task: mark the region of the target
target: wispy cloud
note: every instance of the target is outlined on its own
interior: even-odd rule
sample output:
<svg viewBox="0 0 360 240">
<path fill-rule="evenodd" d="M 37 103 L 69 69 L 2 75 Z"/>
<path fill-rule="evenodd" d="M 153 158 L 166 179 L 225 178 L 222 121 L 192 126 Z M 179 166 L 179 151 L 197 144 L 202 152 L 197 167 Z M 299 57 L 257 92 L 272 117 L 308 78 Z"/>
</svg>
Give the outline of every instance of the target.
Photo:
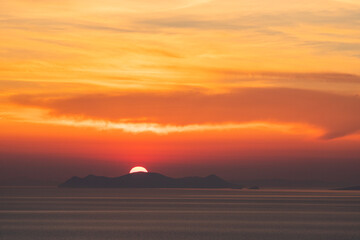
<svg viewBox="0 0 360 240">
<path fill-rule="evenodd" d="M 53 31 L 67 31 L 71 28 L 77 29 L 92 30 L 100 31 L 119 32 L 124 33 L 139 32 L 138 30 L 122 28 L 113 26 L 108 26 L 103 23 L 95 22 L 89 22 L 78 20 L 74 21 L 66 20 L 49 19 L 39 18 L 6 18 L 2 20 L 1 24 L 3 28 L 14 29 L 30 30 Z"/>
<path fill-rule="evenodd" d="M 192 132 L 215 131 L 240 130 L 245 129 L 268 130 L 290 134 L 294 134 L 309 135 L 313 137 L 320 135 L 322 131 L 318 129 L 306 125 L 296 124 L 273 123 L 261 122 L 239 123 L 206 124 L 173 125 L 169 124 L 165 125 L 156 123 L 142 123 L 120 122 L 97 120 L 85 120 L 66 118 L 35 119 L 34 119 L 17 119 L 17 121 L 24 122 L 44 124 L 57 125 L 76 127 L 82 127 L 95 128 L 101 130 L 120 130 L 129 133 L 144 133 L 148 132 L 163 135 L 175 133 Z"/>
</svg>

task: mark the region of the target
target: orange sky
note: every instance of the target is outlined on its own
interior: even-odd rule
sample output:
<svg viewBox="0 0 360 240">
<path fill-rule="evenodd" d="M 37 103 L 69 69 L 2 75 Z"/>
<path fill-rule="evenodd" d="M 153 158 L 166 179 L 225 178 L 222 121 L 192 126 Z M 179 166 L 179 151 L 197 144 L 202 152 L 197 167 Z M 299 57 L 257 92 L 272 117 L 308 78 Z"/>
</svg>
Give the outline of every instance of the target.
<svg viewBox="0 0 360 240">
<path fill-rule="evenodd" d="M 256 0 L 252 1 L 232 0 L 132 0 L 61 0 L 48 1 L 15 0 L 0 2 L 0 164 L 4 170 L 0 182 L 7 185 L 14 178 L 22 178 L 22 184 L 33 179 L 61 181 L 72 175 L 102 174 L 112 176 L 124 174 L 134 165 L 144 165 L 151 171 L 157 171 L 174 176 L 218 174 L 229 179 L 282 178 L 305 179 L 317 179 L 329 181 L 360 181 L 356 168 L 360 167 L 360 6 L 357 0 Z"/>
</svg>

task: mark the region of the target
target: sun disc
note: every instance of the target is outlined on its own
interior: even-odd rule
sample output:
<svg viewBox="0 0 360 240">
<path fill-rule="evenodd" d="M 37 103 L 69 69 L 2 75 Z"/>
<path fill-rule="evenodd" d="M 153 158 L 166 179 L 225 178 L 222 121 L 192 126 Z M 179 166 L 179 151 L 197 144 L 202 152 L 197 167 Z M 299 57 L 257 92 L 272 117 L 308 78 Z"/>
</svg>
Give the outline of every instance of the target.
<svg viewBox="0 0 360 240">
<path fill-rule="evenodd" d="M 130 171 L 130 175 L 132 173 L 142 172 L 146 172 L 147 173 L 148 172 L 145 168 L 140 166 L 135 166 L 137 167 L 133 167 Z"/>
</svg>

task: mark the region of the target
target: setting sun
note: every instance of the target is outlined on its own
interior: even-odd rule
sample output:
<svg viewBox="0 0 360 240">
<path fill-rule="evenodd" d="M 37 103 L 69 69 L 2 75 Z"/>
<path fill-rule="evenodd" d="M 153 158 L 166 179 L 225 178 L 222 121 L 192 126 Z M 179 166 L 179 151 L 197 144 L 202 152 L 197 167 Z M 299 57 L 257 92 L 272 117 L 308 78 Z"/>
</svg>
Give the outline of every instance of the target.
<svg viewBox="0 0 360 240">
<path fill-rule="evenodd" d="M 145 168 L 140 166 L 135 166 L 137 167 L 133 167 L 130 171 L 129 173 L 132 174 L 133 173 L 144 172 L 148 172 Z"/>
</svg>

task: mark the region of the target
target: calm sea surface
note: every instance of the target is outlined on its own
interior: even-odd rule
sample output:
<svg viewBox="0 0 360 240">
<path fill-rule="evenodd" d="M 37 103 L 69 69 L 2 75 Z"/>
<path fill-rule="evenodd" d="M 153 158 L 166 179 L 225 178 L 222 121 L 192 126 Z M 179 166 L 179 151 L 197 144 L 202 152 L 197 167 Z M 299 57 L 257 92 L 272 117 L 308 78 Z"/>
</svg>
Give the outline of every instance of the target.
<svg viewBox="0 0 360 240">
<path fill-rule="evenodd" d="M 0 188 L 0 240 L 7 240 L 52 240 L 70 240 L 74 239 L 85 240 L 146 239 L 150 240 L 205 239 L 283 240 L 360 240 L 360 192 L 351 191 L 261 190 L 242 190 L 176 189 L 68 189 L 46 188 Z"/>
</svg>

